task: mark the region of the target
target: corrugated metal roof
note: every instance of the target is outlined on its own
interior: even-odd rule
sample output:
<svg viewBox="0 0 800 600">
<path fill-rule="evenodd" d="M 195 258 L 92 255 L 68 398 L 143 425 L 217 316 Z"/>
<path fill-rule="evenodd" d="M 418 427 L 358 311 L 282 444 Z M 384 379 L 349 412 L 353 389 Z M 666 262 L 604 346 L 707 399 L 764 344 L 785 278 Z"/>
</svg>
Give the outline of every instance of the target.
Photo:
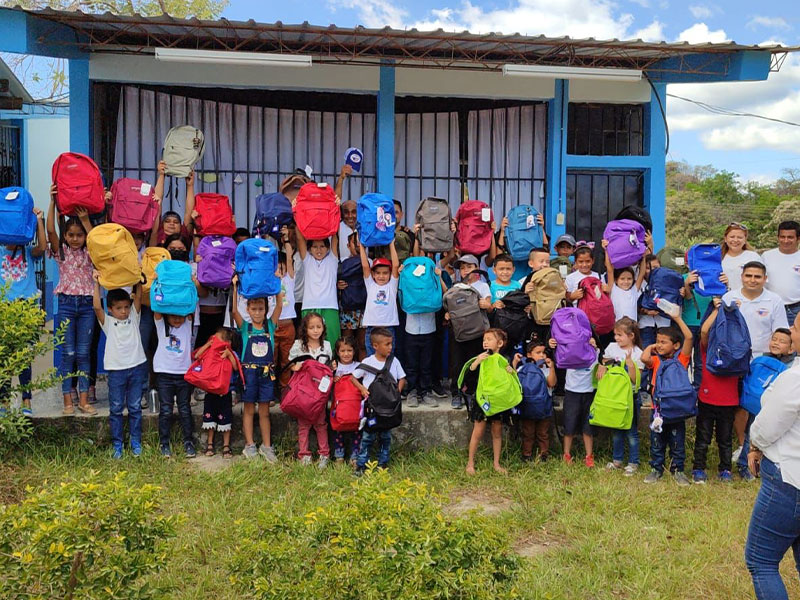
<svg viewBox="0 0 800 600">
<path fill-rule="evenodd" d="M 466 65 L 474 69 L 477 65 L 493 69 L 504 63 L 631 68 L 646 69 L 661 59 L 698 54 L 727 54 L 747 50 L 756 50 L 779 54 L 800 50 L 796 47 L 739 45 L 733 42 L 693 44 L 686 43 L 646 42 L 639 40 L 603 40 L 493 33 L 479 34 L 464 32 L 401 30 L 388 28 L 370 29 L 359 26 L 351 28 L 315 26 L 310 24 L 258 23 L 252 20 L 247 21 L 180 19 L 165 15 L 150 17 L 138 15 L 97 14 L 46 9 L 34 11 L 18 7 L 12 10 L 23 11 L 40 19 L 72 28 L 78 35 L 75 44 L 91 51 L 146 52 L 155 47 L 166 47 L 261 52 L 276 52 L 310 55 L 323 62 L 367 63 L 390 58 L 397 64 L 455 68 Z"/>
</svg>

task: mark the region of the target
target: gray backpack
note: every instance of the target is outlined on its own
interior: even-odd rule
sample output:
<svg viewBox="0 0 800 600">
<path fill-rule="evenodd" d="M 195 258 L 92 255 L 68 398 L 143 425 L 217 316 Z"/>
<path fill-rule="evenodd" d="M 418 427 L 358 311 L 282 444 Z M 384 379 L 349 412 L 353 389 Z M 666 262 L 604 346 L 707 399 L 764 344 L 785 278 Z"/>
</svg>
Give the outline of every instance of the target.
<svg viewBox="0 0 800 600">
<path fill-rule="evenodd" d="M 419 206 L 416 212 L 416 223 L 420 224 L 419 237 L 419 246 L 422 251 L 435 253 L 448 251 L 453 247 L 454 237 L 451 227 L 452 215 L 448 202 L 444 199 L 433 197 L 427 197 Z"/>
<path fill-rule="evenodd" d="M 480 338 L 489 327 L 489 322 L 486 313 L 479 307 L 480 295 L 472 286 L 462 283 L 457 283 L 445 293 L 443 299 L 443 307 L 449 314 L 452 329 L 457 342 L 464 342 Z"/>
<path fill-rule="evenodd" d="M 188 125 L 171 128 L 166 135 L 161 159 L 167 163 L 166 175 L 181 177 L 188 177 L 195 165 L 201 161 L 205 150 L 203 133 L 198 128 Z"/>
</svg>

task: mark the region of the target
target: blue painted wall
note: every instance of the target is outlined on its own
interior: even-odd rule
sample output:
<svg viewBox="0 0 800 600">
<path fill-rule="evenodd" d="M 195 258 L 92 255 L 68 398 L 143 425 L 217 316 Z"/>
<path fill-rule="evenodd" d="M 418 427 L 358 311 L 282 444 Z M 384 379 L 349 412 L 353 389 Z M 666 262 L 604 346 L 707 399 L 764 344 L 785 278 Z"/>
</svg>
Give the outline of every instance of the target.
<svg viewBox="0 0 800 600">
<path fill-rule="evenodd" d="M 395 123 L 395 70 L 393 66 L 384 64 L 380 66 L 379 85 L 379 90 L 377 98 L 377 167 L 376 171 L 377 179 L 377 191 L 390 197 L 394 196 L 394 165 Z"/>
</svg>

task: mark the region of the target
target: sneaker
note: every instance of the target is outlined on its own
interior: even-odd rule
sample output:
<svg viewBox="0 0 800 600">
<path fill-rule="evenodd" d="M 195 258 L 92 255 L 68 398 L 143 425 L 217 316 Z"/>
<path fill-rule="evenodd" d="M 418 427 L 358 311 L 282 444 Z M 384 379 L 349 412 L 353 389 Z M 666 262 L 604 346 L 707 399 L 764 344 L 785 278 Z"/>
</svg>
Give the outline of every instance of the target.
<svg viewBox="0 0 800 600">
<path fill-rule="evenodd" d="M 311 465 L 312 463 L 312 457 L 308 455 L 307 455 L 300 458 L 300 464 L 306 466 Z"/>
<path fill-rule="evenodd" d="M 533 460 L 533 456 L 531 455 L 521 455 L 521 462 L 525 463 L 532 462 Z"/>
<path fill-rule="evenodd" d="M 739 474 L 742 480 L 748 482 L 754 481 L 757 478 L 746 468 L 739 468 Z"/>
<path fill-rule="evenodd" d="M 149 405 L 148 400 L 147 392 L 143 392 L 140 402 L 140 405 L 142 409 L 147 409 Z"/>
<path fill-rule="evenodd" d="M 733 451 L 732 456 L 732 463 L 736 463 L 738 460 L 740 456 L 743 449 L 743 446 L 740 445 Z"/>
<path fill-rule="evenodd" d="M 624 470 L 624 474 L 626 477 L 630 477 L 634 475 L 638 470 L 638 466 L 639 465 L 630 463 L 625 466 Z"/>
<path fill-rule="evenodd" d="M 449 395 L 444 389 L 441 383 L 442 382 L 438 382 L 433 385 L 432 389 L 432 393 L 436 396 L 440 398 L 445 398 Z"/>
<path fill-rule="evenodd" d="M 617 461 L 608 462 L 605 468 L 608 470 L 618 470 L 622 469 L 622 463 Z"/>
<path fill-rule="evenodd" d="M 161 445 L 160 450 L 162 457 L 167 458 L 167 459 L 172 457 L 171 451 L 169 445 Z"/>
<path fill-rule="evenodd" d="M 417 408 L 419 405 L 419 397 L 416 391 L 413 391 L 408 394 L 405 401 L 406 408 Z"/>
<path fill-rule="evenodd" d="M 184 444 L 185 456 L 188 460 L 196 457 L 196 452 L 195 448 L 194 443 L 190 441 L 186 441 Z"/>
<path fill-rule="evenodd" d="M 644 478 L 643 483 L 650 484 L 658 482 L 663 477 L 663 473 L 653 468 L 650 473 Z"/>
<path fill-rule="evenodd" d="M 142 451 L 142 447 L 140 443 L 138 442 L 131 442 L 131 452 L 134 457 L 138 457 L 141 456 Z"/>
<path fill-rule="evenodd" d="M 121 460 L 123 456 L 123 451 L 121 447 L 114 447 L 112 455 L 112 459 L 117 460 Z"/>
<path fill-rule="evenodd" d="M 206 392 L 203 390 L 199 388 L 195 388 L 193 395 L 194 399 L 198 401 L 202 401 L 204 400 L 206 396 Z"/>
<path fill-rule="evenodd" d="M 691 485 L 689 480 L 683 471 L 677 471 L 673 473 L 673 477 L 678 486 L 687 486 Z"/>
<path fill-rule="evenodd" d="M 595 466 L 595 462 L 593 456 L 594 455 L 587 455 L 584 460 L 584 463 L 586 467 L 590 468 L 594 468 Z"/>
<path fill-rule="evenodd" d="M 320 456 L 317 465 L 318 469 L 322 470 L 326 469 L 330 461 L 329 457 L 327 456 Z"/>
<path fill-rule="evenodd" d="M 272 446 L 268 446 L 261 444 L 258 449 L 258 454 L 264 458 L 268 462 L 273 464 L 278 462 L 278 460 L 274 450 Z"/>
<path fill-rule="evenodd" d="M 438 407 L 439 403 L 434 394 L 429 392 L 424 395 L 421 403 L 425 406 L 432 408 Z"/>
<path fill-rule="evenodd" d="M 460 396 L 456 394 L 451 400 L 451 408 L 457 410 L 462 409 L 464 408 L 464 404 Z"/>
<path fill-rule="evenodd" d="M 27 407 L 23 407 L 21 413 L 22 411 L 22 415 L 26 417 L 31 418 L 33 417 L 33 412 L 31 408 Z"/>
<path fill-rule="evenodd" d="M 640 391 L 639 395 L 641 403 L 642 408 L 652 408 L 653 404 L 651 394 L 645 391 Z"/>
<path fill-rule="evenodd" d="M 362 467 L 356 467 L 353 473 L 355 477 L 361 477 L 365 474 L 366 469 Z"/>
<path fill-rule="evenodd" d="M 731 471 L 727 470 L 724 470 L 719 472 L 718 477 L 719 481 L 725 483 L 730 483 L 734 480 L 733 479 Z"/>
<path fill-rule="evenodd" d="M 692 479 L 693 483 L 698 484 L 705 484 L 707 481 L 707 475 L 705 470 L 700 469 L 696 469 L 692 471 Z"/>
<path fill-rule="evenodd" d="M 573 464 L 573 459 L 571 455 L 569 454 L 563 454 L 563 460 L 566 464 L 571 465 Z"/>
<path fill-rule="evenodd" d="M 243 448 L 242 454 L 245 458 L 250 459 L 254 458 L 258 456 L 258 451 L 254 443 L 253 445 L 245 445 L 244 450 Z"/>
</svg>

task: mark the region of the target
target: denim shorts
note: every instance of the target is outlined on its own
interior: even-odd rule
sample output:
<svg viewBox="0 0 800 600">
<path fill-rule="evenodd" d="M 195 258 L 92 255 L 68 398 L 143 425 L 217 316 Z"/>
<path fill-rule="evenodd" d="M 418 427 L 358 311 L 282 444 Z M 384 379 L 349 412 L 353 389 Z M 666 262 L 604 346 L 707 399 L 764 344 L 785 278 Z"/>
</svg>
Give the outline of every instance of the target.
<svg viewBox="0 0 800 600">
<path fill-rule="evenodd" d="M 245 388 L 242 395 L 241 401 L 247 403 L 267 403 L 274 401 L 274 380 L 269 372 L 265 372 L 263 367 L 249 368 L 243 365 L 243 372 L 245 380 Z"/>
<path fill-rule="evenodd" d="M 563 409 L 563 415 L 564 431 L 565 435 L 577 435 L 581 434 L 594 435 L 594 429 L 589 423 L 589 417 L 590 407 L 594 398 L 594 392 L 581 393 L 565 390 Z"/>
</svg>

